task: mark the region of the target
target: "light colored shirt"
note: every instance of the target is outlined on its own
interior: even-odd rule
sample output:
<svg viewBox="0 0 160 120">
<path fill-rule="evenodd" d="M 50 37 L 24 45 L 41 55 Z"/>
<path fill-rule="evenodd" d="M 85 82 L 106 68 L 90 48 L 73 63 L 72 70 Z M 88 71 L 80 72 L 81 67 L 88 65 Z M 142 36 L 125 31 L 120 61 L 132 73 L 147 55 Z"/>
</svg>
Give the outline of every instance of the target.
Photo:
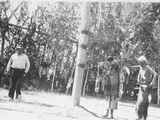
<svg viewBox="0 0 160 120">
<path fill-rule="evenodd" d="M 157 76 L 157 73 L 148 64 L 145 69 L 144 69 L 140 66 L 140 70 L 139 70 L 138 79 L 137 79 L 138 82 L 141 82 L 141 80 L 143 80 L 142 82 L 151 82 L 153 84 L 153 87 L 155 84 L 156 83 L 156 76 Z M 149 70 L 153 74 L 153 78 L 152 78 L 152 75 L 149 74 L 149 73 L 146 72 Z M 146 80 L 144 81 L 144 80 Z M 148 80 L 148 81 L 147 81 Z"/>
<path fill-rule="evenodd" d="M 11 67 L 12 68 L 21 69 L 25 69 L 25 73 L 27 73 L 28 72 L 30 67 L 30 63 L 27 55 L 23 54 L 19 55 L 16 53 L 14 53 L 11 57 L 7 65 L 7 71 L 9 71 Z"/>
</svg>

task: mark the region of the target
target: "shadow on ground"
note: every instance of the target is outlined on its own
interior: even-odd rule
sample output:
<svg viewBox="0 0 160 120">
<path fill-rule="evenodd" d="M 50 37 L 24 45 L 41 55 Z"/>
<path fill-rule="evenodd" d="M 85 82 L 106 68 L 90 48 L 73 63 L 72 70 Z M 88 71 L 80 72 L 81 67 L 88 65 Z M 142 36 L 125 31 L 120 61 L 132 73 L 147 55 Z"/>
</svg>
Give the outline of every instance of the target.
<svg viewBox="0 0 160 120">
<path fill-rule="evenodd" d="M 98 114 L 91 111 L 85 107 L 81 105 L 78 107 L 82 108 L 82 109 L 95 117 L 100 118 L 104 118 L 102 116 L 98 115 Z"/>
<path fill-rule="evenodd" d="M 35 105 L 45 107 L 60 107 L 62 106 L 54 105 L 47 104 L 43 103 L 35 102 L 24 101 L 22 101 L 18 103 L 22 103 L 31 105 Z M 9 101 L 2 99 L 0 99 L 1 104 L 2 103 L 7 102 L 9 102 Z M 14 102 L 15 102 L 15 101 L 14 100 Z"/>
</svg>

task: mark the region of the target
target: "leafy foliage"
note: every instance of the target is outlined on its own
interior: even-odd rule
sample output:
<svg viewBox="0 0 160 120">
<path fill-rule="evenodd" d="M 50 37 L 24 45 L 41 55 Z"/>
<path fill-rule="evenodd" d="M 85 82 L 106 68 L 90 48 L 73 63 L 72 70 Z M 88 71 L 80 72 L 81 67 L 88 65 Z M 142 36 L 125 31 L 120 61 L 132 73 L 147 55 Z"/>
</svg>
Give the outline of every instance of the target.
<svg viewBox="0 0 160 120">
<path fill-rule="evenodd" d="M 13 11 L 12 3 L 6 2 L 0 2 L 0 27 L 2 40 L 1 49 L 1 54 L 7 61 L 15 50 L 16 46 L 23 46 L 30 59 L 31 63 L 31 69 L 29 75 L 29 79 L 38 79 L 38 73 L 40 66 L 45 66 L 53 68 L 57 65 L 56 70 L 62 78 L 65 78 L 66 82 L 68 77 L 70 73 L 73 68 L 75 61 L 77 49 L 76 50 L 72 49 L 77 47 L 79 31 L 78 33 L 78 27 L 81 19 L 79 10 L 81 3 L 57 2 L 51 2 L 53 1 L 39 3 L 35 6 L 33 10 L 29 9 L 32 3 L 26 1 L 22 1 Z M 158 72 L 160 68 L 159 41 L 160 26 L 159 17 L 160 5 L 157 3 L 106 3 L 92 2 L 90 5 L 90 16 L 89 31 L 84 31 L 89 37 L 89 41 L 87 46 L 83 46 L 87 51 L 88 59 L 88 63 L 96 63 L 100 62 L 105 61 L 107 56 L 114 56 L 117 60 L 121 60 L 122 65 L 128 65 L 137 64 L 135 61 L 135 57 L 144 54 L 150 62 L 151 66 L 152 65 Z"/>
<path fill-rule="evenodd" d="M 73 4 L 62 2 L 58 2 L 54 3 L 50 2 L 52 4 L 38 4 L 31 15 L 29 8 L 31 3 L 24 1 L 17 8 L 14 12 L 10 22 L 6 23 L 8 27 L 7 29 L 1 29 L 1 33 L 5 32 L 5 40 L 7 40 L 5 44 L 5 49 L 2 51 L 5 53 L 4 56 L 7 60 L 12 55 L 15 50 L 16 46 L 20 46 L 24 47 L 25 51 L 30 58 L 31 66 L 30 72 L 28 76 L 29 80 L 37 79 L 40 66 L 47 67 L 44 64 L 48 67 L 52 65 L 57 64 L 57 71 L 61 71 L 62 76 L 68 69 L 72 67 L 72 64 L 75 55 L 74 50 L 72 53 L 72 46 L 77 43 L 77 34 L 78 30 L 77 30 L 79 22 L 79 15 L 78 10 L 79 6 L 77 3 Z M 6 11 L 5 7 L 1 9 L 5 9 L 5 13 L 10 12 L 9 7 Z M 4 25 L 3 22 L 6 22 L 2 19 L 1 25 Z M 1 26 L 1 28 L 6 28 L 5 26 Z M 8 18 L 10 16 L 5 16 Z M 73 59 L 70 59 L 71 56 Z M 2 17 L 2 12 L 1 15 Z"/>
</svg>

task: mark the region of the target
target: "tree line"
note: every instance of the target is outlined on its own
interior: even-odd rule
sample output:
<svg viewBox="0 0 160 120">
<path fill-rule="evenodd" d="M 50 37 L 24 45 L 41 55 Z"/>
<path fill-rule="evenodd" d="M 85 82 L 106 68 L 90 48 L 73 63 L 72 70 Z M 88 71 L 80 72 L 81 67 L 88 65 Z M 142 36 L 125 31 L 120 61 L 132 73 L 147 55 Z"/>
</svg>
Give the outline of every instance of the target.
<svg viewBox="0 0 160 120">
<path fill-rule="evenodd" d="M 71 77 L 74 70 L 78 48 L 79 38 L 79 31 L 78 31 L 81 18 L 79 10 L 81 6 L 81 3 L 57 2 L 47 2 L 37 3 L 36 7 L 31 9 L 30 6 L 32 3 L 24 1 L 17 3 L 14 7 L 11 1 L 0 2 L 0 21 L 1 43 L 1 70 L 0 74 L 1 80 L 1 84 L 4 84 L 4 80 L 8 77 L 3 74 L 7 62 L 12 53 L 15 51 L 16 46 L 20 45 L 25 48 L 25 51 L 29 56 L 31 63 L 31 68 L 27 78 L 28 80 L 25 86 L 33 86 L 38 88 L 38 84 L 43 81 L 41 76 L 45 70 L 44 74 L 45 76 L 50 68 L 54 71 L 52 76 L 55 80 L 54 82 L 61 80 L 66 88 L 67 83 Z M 159 63 L 160 59 L 159 50 L 159 24 L 160 26 L 159 15 L 160 3 L 107 3 L 91 2 L 89 5 L 89 23 L 88 30 L 83 31 L 84 34 L 88 35 L 88 45 L 81 45 L 87 52 L 87 60 L 86 64 L 81 64 L 81 66 L 86 68 L 92 64 L 97 64 L 105 61 L 106 57 L 110 55 L 115 57 L 120 63 L 121 67 L 133 65 L 137 64 L 135 58 L 141 55 L 145 55 L 149 61 L 151 66 L 159 73 Z"/>
</svg>

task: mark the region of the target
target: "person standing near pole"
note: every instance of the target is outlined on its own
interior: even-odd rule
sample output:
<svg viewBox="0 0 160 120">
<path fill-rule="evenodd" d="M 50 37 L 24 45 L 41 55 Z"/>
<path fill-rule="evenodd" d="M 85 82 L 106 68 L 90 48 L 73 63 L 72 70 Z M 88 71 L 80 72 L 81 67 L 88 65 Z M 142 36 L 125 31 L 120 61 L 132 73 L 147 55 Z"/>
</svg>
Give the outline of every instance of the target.
<svg viewBox="0 0 160 120">
<path fill-rule="evenodd" d="M 156 86 L 156 78 L 157 74 L 155 70 L 152 68 L 150 66 L 148 61 L 144 55 L 143 55 L 138 58 L 137 59 L 138 63 L 139 61 L 140 67 L 138 76 L 137 81 L 139 85 L 139 89 L 136 105 L 136 109 L 138 120 L 142 119 L 143 118 L 145 120 L 147 119 L 148 112 L 148 108 L 151 101 L 151 93 L 152 89 Z"/>
<path fill-rule="evenodd" d="M 109 111 L 110 113 L 110 118 L 113 118 L 113 113 L 115 109 L 117 109 L 118 104 L 119 90 L 119 66 L 115 59 L 111 56 L 109 56 L 107 62 L 109 63 L 105 66 L 106 68 L 104 69 L 106 69 L 104 73 L 104 79 L 102 80 L 105 80 L 104 90 L 104 94 L 106 98 L 107 104 L 107 109 L 106 114 L 102 117 L 107 118 L 109 115 Z"/>
<path fill-rule="evenodd" d="M 14 99 L 14 94 L 16 90 L 16 99 L 19 100 L 21 99 L 21 94 L 22 80 L 25 75 L 26 77 L 27 72 L 28 73 L 30 66 L 30 62 L 27 55 L 24 52 L 23 48 L 19 46 L 18 48 L 17 46 L 16 52 L 11 56 L 9 61 L 7 65 L 6 72 L 9 73 L 7 72 L 11 71 L 11 77 L 12 75 L 11 82 L 11 83 L 8 95 L 11 101 L 12 100 Z"/>
</svg>

